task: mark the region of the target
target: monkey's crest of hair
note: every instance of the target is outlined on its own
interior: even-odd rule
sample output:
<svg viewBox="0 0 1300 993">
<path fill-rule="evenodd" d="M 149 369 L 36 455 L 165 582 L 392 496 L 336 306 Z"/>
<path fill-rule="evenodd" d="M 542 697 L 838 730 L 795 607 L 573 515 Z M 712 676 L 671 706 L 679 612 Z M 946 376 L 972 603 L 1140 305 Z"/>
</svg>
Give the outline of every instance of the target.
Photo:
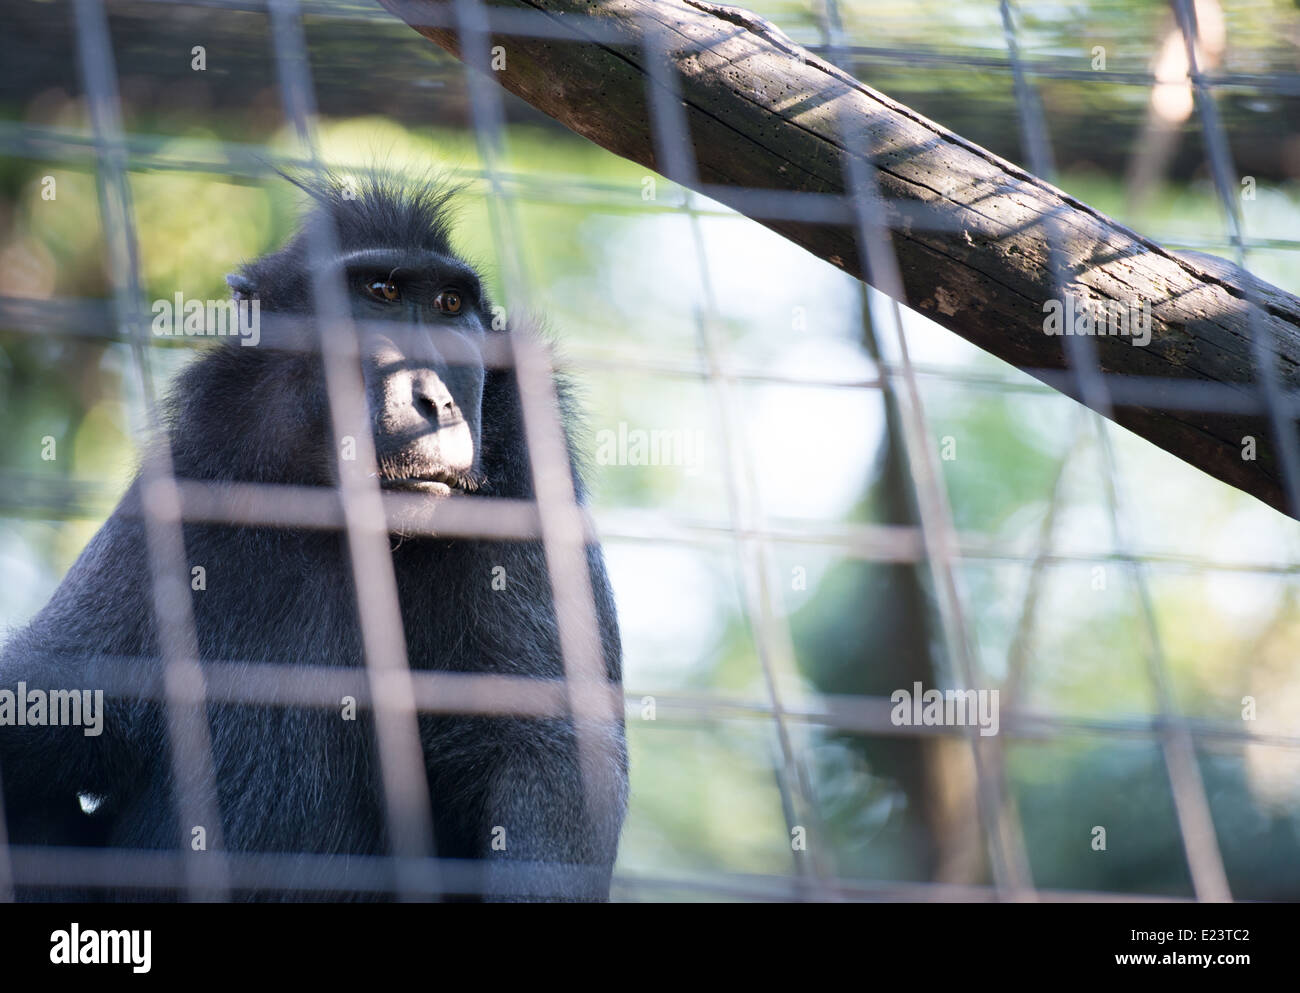
<svg viewBox="0 0 1300 993">
<path fill-rule="evenodd" d="M 358 177 L 342 176 L 327 169 L 314 174 L 286 174 L 287 179 L 310 196 L 337 223 L 340 243 L 346 246 L 379 244 L 396 248 L 452 254 L 449 207 L 460 188 L 434 176 L 426 176 L 414 183 L 381 171 L 367 172 Z"/>
</svg>

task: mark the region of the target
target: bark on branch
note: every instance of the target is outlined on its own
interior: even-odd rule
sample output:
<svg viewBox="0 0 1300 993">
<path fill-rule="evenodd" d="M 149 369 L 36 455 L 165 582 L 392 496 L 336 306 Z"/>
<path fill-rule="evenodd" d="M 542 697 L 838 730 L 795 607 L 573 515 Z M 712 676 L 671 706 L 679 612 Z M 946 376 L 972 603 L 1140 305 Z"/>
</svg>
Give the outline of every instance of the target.
<svg viewBox="0 0 1300 993">
<path fill-rule="evenodd" d="M 1298 508 L 1288 505 L 1279 453 L 1285 444 L 1294 458 L 1295 398 L 1300 381 L 1300 300 L 1218 259 L 1170 252 L 1043 181 L 871 89 L 792 42 L 767 22 L 745 11 L 696 0 L 490 0 L 478 8 L 445 0 L 379 0 L 423 35 L 471 64 L 486 67 L 489 46 L 504 46 L 506 66 L 490 75 L 518 96 L 608 150 L 686 183 L 752 217 L 850 274 L 866 279 L 969 341 L 1081 400 L 1099 401 L 1064 370 L 1078 367 L 1072 341 L 1044 332 L 1045 306 L 1064 295 L 1052 269 L 1051 244 L 1058 247 L 1065 293 L 1091 307 L 1150 305 L 1150 344 L 1137 347 L 1132 336 L 1090 336 L 1111 404 L 1096 403 L 1108 416 L 1184 460 L 1296 517 Z M 862 192 L 865 173 L 880 195 L 866 210 L 898 258 L 897 281 L 871 252 L 869 270 L 859 256 L 858 214 L 845 191 Z M 1271 361 L 1284 406 L 1278 435 L 1268 415 L 1252 331 Z M 688 130 L 689 143 L 655 141 L 674 118 Z M 807 194 L 782 208 L 755 190 Z M 467 16 L 465 38 L 479 48 L 462 52 L 459 16 Z M 651 101 L 654 87 L 671 100 Z"/>
</svg>

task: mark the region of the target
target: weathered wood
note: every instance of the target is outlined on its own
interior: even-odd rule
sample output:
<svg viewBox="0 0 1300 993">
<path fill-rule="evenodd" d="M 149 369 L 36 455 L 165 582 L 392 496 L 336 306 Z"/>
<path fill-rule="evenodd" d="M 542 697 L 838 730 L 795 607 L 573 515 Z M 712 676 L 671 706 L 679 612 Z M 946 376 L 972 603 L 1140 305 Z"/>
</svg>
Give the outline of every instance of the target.
<svg viewBox="0 0 1300 993">
<path fill-rule="evenodd" d="M 1165 250 L 1062 191 L 882 95 L 802 49 L 766 22 L 743 11 L 697 0 L 488 0 L 480 9 L 494 45 L 504 46 L 506 67 L 490 74 L 518 96 L 608 150 L 664 173 L 675 165 L 659 156 L 649 88 L 672 78 L 694 171 L 672 176 L 751 216 L 852 275 L 863 277 L 853 205 L 809 201 L 806 212 L 777 216 L 745 191 L 776 190 L 844 198 L 849 156 L 867 155 L 883 202 L 877 212 L 898 261 L 901 288 L 881 274 L 866 274 L 878 286 L 981 348 L 1073 395 L 1065 338 L 1044 333 L 1045 306 L 1063 296 L 1050 265 L 1049 238 L 1060 249 L 1066 292 L 1080 301 L 1150 306 L 1152 336 L 1145 347 L 1124 336 L 1090 337 L 1101 371 L 1126 378 L 1113 384 L 1113 419 L 1188 462 L 1293 516 L 1258 376 L 1250 336 L 1252 327 L 1265 338 L 1280 386 L 1290 398 L 1300 384 L 1300 298 L 1248 278 L 1230 264 Z M 429 39 L 462 58 L 456 15 L 472 8 L 443 0 L 379 0 Z M 1256 438 L 1255 459 L 1243 457 L 1246 437 Z M 647 51 L 662 53 L 661 65 L 648 64 Z"/>
</svg>

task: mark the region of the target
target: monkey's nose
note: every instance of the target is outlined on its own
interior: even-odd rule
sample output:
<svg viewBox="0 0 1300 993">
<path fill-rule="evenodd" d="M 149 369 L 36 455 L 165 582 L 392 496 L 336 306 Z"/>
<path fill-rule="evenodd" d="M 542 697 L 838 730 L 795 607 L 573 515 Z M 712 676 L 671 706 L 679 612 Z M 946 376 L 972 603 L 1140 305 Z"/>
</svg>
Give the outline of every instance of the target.
<svg viewBox="0 0 1300 993">
<path fill-rule="evenodd" d="M 440 379 L 422 379 L 414 386 L 414 404 L 424 417 L 436 425 L 446 425 L 460 419 L 452 395 Z"/>
</svg>

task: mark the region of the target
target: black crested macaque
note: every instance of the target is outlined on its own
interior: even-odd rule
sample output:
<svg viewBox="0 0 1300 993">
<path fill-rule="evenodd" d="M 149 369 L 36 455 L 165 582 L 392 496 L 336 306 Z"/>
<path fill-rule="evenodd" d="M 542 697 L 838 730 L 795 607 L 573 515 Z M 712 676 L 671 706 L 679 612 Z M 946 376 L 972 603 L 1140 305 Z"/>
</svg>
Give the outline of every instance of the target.
<svg viewBox="0 0 1300 993">
<path fill-rule="evenodd" d="M 446 189 L 372 177 L 359 184 L 330 177 L 294 180 L 315 200 L 306 226 L 281 249 L 248 264 L 228 280 L 236 298 L 259 301 L 261 332 L 256 348 L 224 338 L 186 368 L 169 394 L 163 418 L 178 479 L 336 487 L 339 473 L 319 348 L 285 347 L 305 326 L 314 340 L 312 223 L 331 218 L 359 342 L 381 486 L 428 499 L 532 498 L 532 477 L 514 368 L 484 367 L 483 347 L 499 330 L 478 275 L 449 243 Z M 19 691 L 92 690 L 105 685 L 105 666 L 125 666 L 141 687 L 157 683 L 162 665 L 138 478 L 30 625 L 12 634 L 0 655 L 0 772 L 10 844 L 182 851 L 191 847 L 194 825 L 179 823 L 166 716 L 160 701 L 128 692 L 105 696 L 102 731 L 3 720 L 6 695 L 12 712 Z M 582 776 L 571 718 L 421 714 L 419 727 L 432 806 L 433 848 L 481 882 L 500 869 L 537 867 L 536 880 L 505 898 L 603 900 L 607 897 L 627 796 L 627 758 L 621 713 L 596 726 L 597 775 Z M 209 702 L 207 709 L 220 834 L 228 853 L 387 855 L 390 848 L 373 718 L 364 706 L 348 721 L 340 708 Z M 203 568 L 205 589 L 190 592 L 202 662 L 363 666 L 357 592 L 343 531 L 184 522 L 186 566 Z M 541 541 L 398 536 L 389 540 L 411 669 L 559 679 L 565 674 Z M 599 547 L 589 546 L 588 555 L 606 675 L 616 690 L 621 678 L 621 650 L 613 600 Z M 234 887 L 234 899 L 384 898 L 373 889 Z M 19 885 L 19 898 L 176 898 L 179 892 Z M 451 898 L 474 898 L 477 882 Z"/>
</svg>

